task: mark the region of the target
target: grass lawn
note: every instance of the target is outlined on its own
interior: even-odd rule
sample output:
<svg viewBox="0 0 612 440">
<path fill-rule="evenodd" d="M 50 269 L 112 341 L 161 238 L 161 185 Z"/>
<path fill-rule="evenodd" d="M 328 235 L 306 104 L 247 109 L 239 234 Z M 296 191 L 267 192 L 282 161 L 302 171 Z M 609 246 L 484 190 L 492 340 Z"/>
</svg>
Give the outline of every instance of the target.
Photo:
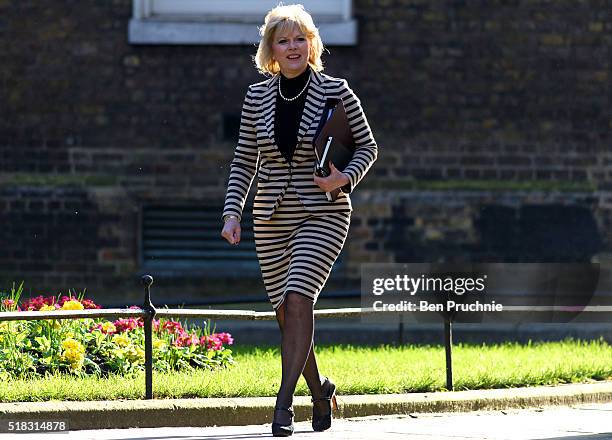
<svg viewBox="0 0 612 440">
<path fill-rule="evenodd" d="M 562 342 L 519 344 L 471 345 L 457 344 L 454 348 L 454 377 L 456 390 L 516 387 L 612 379 L 612 346 L 603 340 L 587 342 L 567 340 Z M 402 393 L 441 391 L 445 389 L 444 346 L 362 347 L 343 345 L 317 347 L 317 355 L 322 374 L 330 376 L 338 384 L 338 394 Z M 233 350 L 237 364 L 229 369 L 213 372 L 205 371 L 164 374 L 153 372 L 153 390 L 155 398 L 224 397 L 253 396 L 275 396 L 280 380 L 280 356 L 277 347 L 263 347 L 235 346 Z M 81 379 L 58 377 L 34 380 L 2 381 L 0 385 L 0 401 L 88 400 L 141 399 L 144 395 L 144 373 L 134 378 L 115 377 L 103 379 Z M 309 395 L 305 382 L 301 377 L 296 391 L 297 395 Z"/>
</svg>

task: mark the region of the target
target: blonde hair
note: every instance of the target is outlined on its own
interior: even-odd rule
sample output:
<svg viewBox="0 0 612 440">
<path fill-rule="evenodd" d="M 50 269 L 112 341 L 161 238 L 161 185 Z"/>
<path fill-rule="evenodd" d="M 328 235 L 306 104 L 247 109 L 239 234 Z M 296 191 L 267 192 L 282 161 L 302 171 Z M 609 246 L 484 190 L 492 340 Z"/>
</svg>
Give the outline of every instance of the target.
<svg viewBox="0 0 612 440">
<path fill-rule="evenodd" d="M 267 13 L 263 25 L 258 29 L 261 37 L 256 55 L 254 57 L 255 64 L 259 72 L 263 74 L 275 74 L 280 71 L 280 67 L 277 61 L 273 60 L 272 55 L 272 41 L 277 30 L 283 32 L 297 28 L 304 33 L 310 42 L 310 52 L 308 58 L 308 63 L 314 71 L 321 71 L 324 69 L 321 57 L 324 47 L 318 31 L 310 14 L 304 9 L 303 5 L 299 4 L 285 5 L 280 4 Z"/>
</svg>

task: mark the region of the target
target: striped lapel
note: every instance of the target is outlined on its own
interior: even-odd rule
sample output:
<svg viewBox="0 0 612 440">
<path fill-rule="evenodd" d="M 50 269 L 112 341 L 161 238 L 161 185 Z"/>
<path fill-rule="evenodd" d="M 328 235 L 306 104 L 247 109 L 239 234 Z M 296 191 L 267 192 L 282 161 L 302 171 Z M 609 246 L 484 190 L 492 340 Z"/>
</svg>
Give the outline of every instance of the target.
<svg viewBox="0 0 612 440">
<path fill-rule="evenodd" d="M 296 152 L 301 146 L 302 140 L 312 125 L 314 121 L 318 121 L 323 110 L 325 102 L 325 90 L 322 85 L 324 80 L 321 74 L 312 70 L 310 82 L 307 92 L 304 109 L 301 118 L 298 131 Z M 274 125 L 277 90 L 277 83 L 280 74 L 277 74 L 268 81 L 268 91 L 263 99 L 262 105 L 264 106 L 263 115 L 268 136 L 278 150 L 275 140 L 275 129 Z"/>
<path fill-rule="evenodd" d="M 311 83 L 308 89 L 303 113 L 302 114 L 297 140 L 298 146 L 301 144 L 303 138 L 315 119 L 322 113 L 325 102 L 325 90 L 321 87 L 322 79 L 321 75 L 313 70 L 311 73 Z"/>
<path fill-rule="evenodd" d="M 274 124 L 275 114 L 275 108 L 277 92 L 277 86 L 276 84 L 279 79 L 279 74 L 277 74 L 268 81 L 268 93 L 264 96 L 262 104 L 264 107 L 263 111 L 263 115 L 268 136 L 274 145 L 276 145 L 275 138 Z"/>
</svg>

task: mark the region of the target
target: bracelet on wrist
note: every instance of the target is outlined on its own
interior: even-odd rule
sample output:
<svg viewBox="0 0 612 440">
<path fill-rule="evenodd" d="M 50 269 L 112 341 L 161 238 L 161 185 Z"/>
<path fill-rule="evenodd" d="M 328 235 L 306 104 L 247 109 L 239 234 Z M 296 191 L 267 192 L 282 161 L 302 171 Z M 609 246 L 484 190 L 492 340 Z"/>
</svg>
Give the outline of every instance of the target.
<svg viewBox="0 0 612 440">
<path fill-rule="evenodd" d="M 234 219 L 238 221 L 239 221 L 239 217 L 235 215 L 230 214 L 223 216 L 224 223 L 230 220 L 230 219 Z"/>
</svg>

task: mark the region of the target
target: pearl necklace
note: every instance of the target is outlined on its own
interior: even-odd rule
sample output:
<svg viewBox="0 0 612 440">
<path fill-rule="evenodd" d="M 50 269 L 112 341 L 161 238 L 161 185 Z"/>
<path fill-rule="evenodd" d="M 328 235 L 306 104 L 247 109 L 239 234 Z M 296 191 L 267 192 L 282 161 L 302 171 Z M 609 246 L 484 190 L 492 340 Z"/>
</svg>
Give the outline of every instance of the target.
<svg viewBox="0 0 612 440">
<path fill-rule="evenodd" d="M 283 75 L 279 74 L 278 87 L 278 91 L 280 96 L 283 100 L 291 102 L 299 98 L 307 88 L 310 81 L 310 74 L 307 81 L 304 87 L 295 97 L 291 98 L 287 98 L 282 94 L 281 89 L 281 80 L 282 76 Z"/>
</svg>

